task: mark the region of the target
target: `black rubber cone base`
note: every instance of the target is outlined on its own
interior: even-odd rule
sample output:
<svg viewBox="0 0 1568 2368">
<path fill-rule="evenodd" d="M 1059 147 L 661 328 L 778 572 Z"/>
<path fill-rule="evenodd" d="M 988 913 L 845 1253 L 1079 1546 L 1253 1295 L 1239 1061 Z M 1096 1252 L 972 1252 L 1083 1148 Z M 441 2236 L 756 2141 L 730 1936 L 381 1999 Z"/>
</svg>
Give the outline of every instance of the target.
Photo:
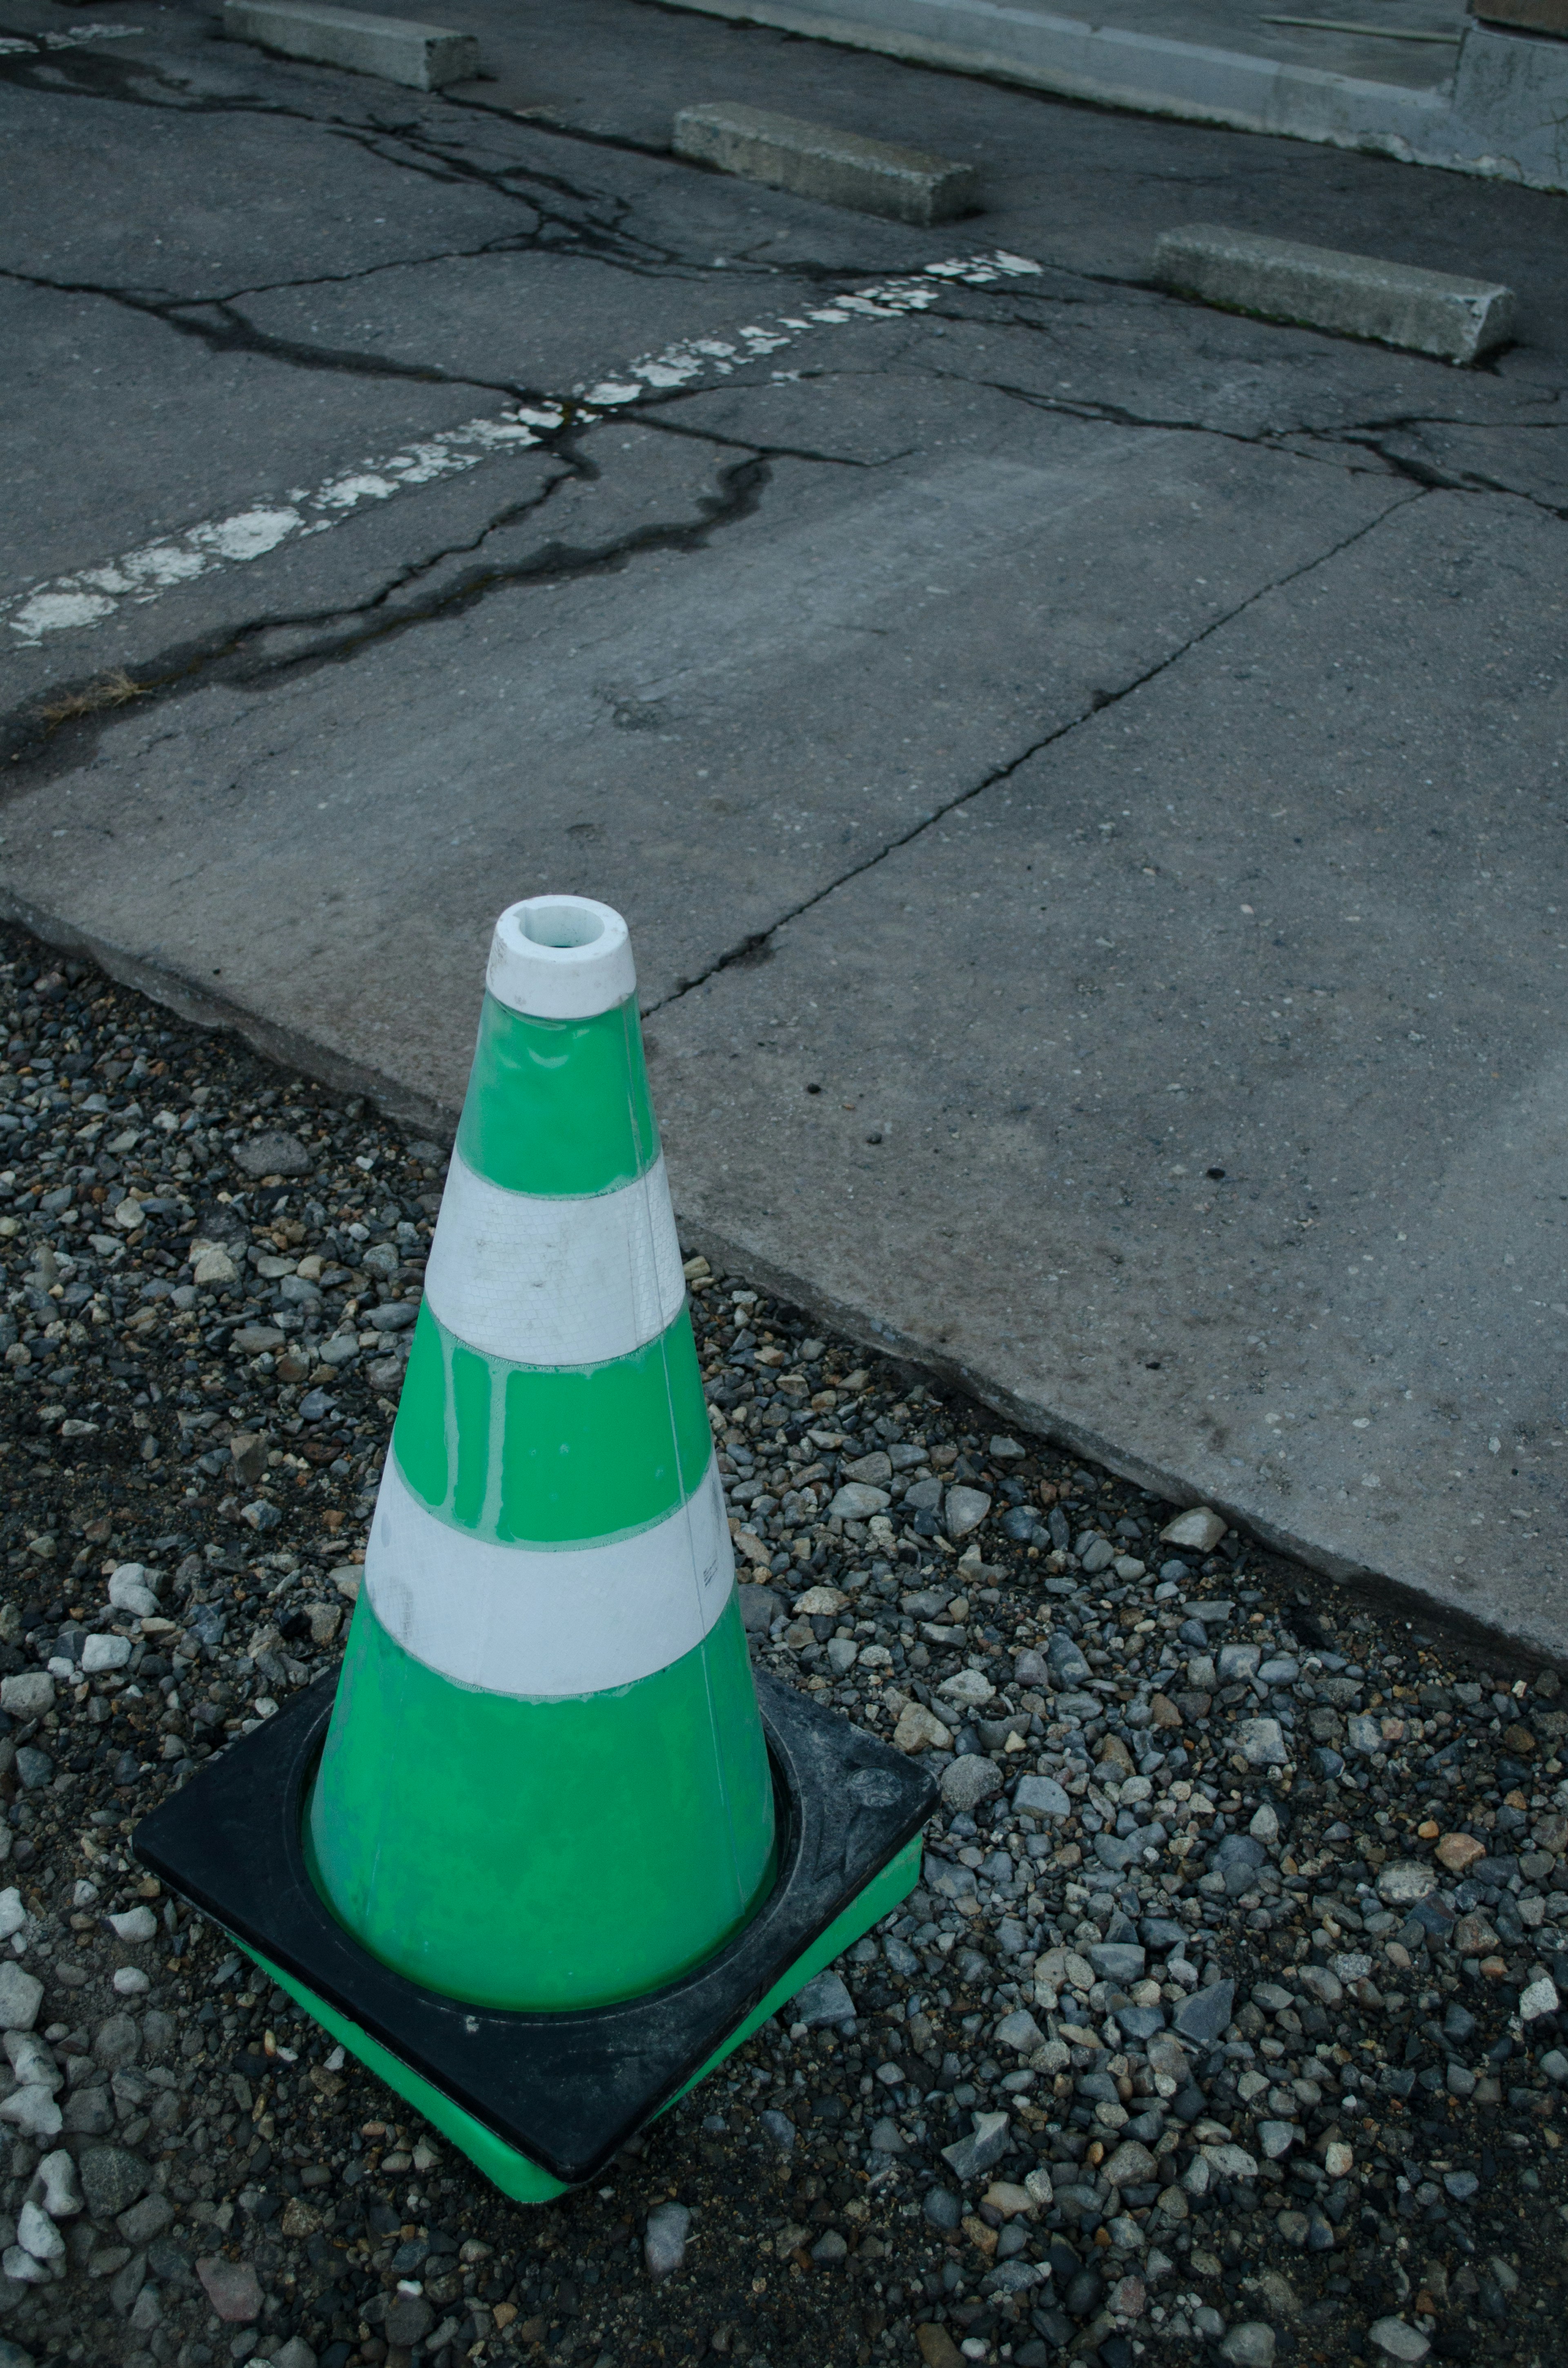
<svg viewBox="0 0 1568 2368">
<path fill-rule="evenodd" d="M 771 1895 L 743 1931 L 703 1965 L 661 1991 L 579 2013 L 534 2014 L 469 2007 L 409 1981 L 371 1957 L 331 1915 L 309 1878 L 302 1843 L 304 1811 L 335 1698 L 335 1678 L 324 1678 L 273 1719 L 236 1743 L 139 1827 L 133 1847 L 151 1871 L 248 1948 L 330 2007 L 508 2146 L 567 2186 L 595 2178 L 624 2142 L 672 2100 L 916 1835 L 937 1804 L 935 1785 L 913 1761 L 761 1672 L 756 1689 L 775 1778 L 779 1871 Z"/>
</svg>

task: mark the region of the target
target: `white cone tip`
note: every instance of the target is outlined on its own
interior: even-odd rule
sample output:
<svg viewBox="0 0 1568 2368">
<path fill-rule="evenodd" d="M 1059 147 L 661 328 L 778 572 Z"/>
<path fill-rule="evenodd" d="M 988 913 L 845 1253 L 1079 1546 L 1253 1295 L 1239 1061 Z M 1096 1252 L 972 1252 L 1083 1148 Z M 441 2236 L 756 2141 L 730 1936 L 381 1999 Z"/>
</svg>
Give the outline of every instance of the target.
<svg viewBox="0 0 1568 2368">
<path fill-rule="evenodd" d="M 539 895 L 508 906 L 495 924 L 487 973 L 487 988 L 501 1002 L 523 1016 L 559 1019 L 586 1019 L 620 1004 L 636 990 L 635 970 L 626 922 L 615 909 L 590 898 L 572 895 Z"/>
</svg>

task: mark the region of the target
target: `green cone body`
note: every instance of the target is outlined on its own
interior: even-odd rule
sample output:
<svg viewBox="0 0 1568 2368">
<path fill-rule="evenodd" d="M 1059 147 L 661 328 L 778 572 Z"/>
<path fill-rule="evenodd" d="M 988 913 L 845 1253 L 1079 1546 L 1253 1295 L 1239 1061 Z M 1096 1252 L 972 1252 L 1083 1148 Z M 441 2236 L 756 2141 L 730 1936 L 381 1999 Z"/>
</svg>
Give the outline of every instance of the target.
<svg viewBox="0 0 1568 2368">
<path fill-rule="evenodd" d="M 766 1896 L 773 1868 L 773 1798 L 665 1175 L 649 1101 L 625 925 L 605 907 L 562 897 L 512 907 L 498 925 L 478 1044 L 340 1684 L 308 1816 L 312 1872 L 337 1917 L 378 1959 L 423 1985 L 474 2004 L 540 2010 L 580 2009 L 648 1993 L 713 1953 Z"/>
</svg>

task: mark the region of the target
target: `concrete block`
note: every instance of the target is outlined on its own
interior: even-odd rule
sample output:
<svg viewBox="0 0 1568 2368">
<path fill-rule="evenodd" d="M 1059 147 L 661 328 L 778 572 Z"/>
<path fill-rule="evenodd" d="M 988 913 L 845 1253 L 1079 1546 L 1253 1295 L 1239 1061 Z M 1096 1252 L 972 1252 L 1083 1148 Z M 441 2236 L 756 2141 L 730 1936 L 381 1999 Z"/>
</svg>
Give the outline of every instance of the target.
<svg viewBox="0 0 1568 2368">
<path fill-rule="evenodd" d="M 1504 286 L 1209 224 L 1194 224 L 1166 232 L 1156 241 L 1153 274 L 1162 284 L 1210 303 L 1304 325 L 1347 334 L 1464 364 L 1509 339 L 1513 333 L 1515 298 Z"/>
<path fill-rule="evenodd" d="M 1560 36 L 1568 35 L 1568 0 L 1472 0 L 1473 14 L 1485 21 L 1531 32 Z"/>
<path fill-rule="evenodd" d="M 431 90 L 477 75 L 480 66 L 479 46 L 472 36 L 454 29 L 329 6 L 303 5 L 298 0 L 225 0 L 222 28 L 229 38 L 259 45 L 290 57 L 367 74 L 416 89 Z"/>
<path fill-rule="evenodd" d="M 926 226 L 973 210 L 979 200 L 974 168 L 912 149 L 895 146 L 743 105 L 722 104 L 683 109 L 675 120 L 674 153 L 744 177 L 838 206 Z"/>
</svg>

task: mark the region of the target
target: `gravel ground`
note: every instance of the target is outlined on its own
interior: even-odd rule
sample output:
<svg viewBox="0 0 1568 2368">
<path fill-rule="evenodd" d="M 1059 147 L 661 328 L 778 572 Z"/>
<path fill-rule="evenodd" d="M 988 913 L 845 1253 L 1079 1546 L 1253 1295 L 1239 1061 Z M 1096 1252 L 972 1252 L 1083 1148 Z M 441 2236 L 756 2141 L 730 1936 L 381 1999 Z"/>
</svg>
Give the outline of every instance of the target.
<svg viewBox="0 0 1568 2368">
<path fill-rule="evenodd" d="M 619 2161 L 607 2185 L 536 2212 L 511 2207 L 137 1867 L 128 1844 L 138 1817 L 333 1658 L 351 1598 L 438 1195 L 443 1153 L 13 934 L 0 939 L 0 1251 L 6 1492 L 0 1603 L 0 2018 L 10 2070 L 0 2074 L 0 2368 L 46 2362 L 357 2363 L 428 2361 L 846 2362 L 1230 2362 L 1560 2361 L 1568 2190 L 1560 2135 L 1568 2068 L 1568 1797 L 1556 1674 L 1512 1679 L 1202 1520 L 1163 1538 L 1175 1510 L 1040 1443 L 998 1436 L 993 1417 L 691 1260 L 694 1305 L 758 1656 L 875 1732 L 930 1755 L 944 1793 L 920 1892 Z"/>
</svg>

